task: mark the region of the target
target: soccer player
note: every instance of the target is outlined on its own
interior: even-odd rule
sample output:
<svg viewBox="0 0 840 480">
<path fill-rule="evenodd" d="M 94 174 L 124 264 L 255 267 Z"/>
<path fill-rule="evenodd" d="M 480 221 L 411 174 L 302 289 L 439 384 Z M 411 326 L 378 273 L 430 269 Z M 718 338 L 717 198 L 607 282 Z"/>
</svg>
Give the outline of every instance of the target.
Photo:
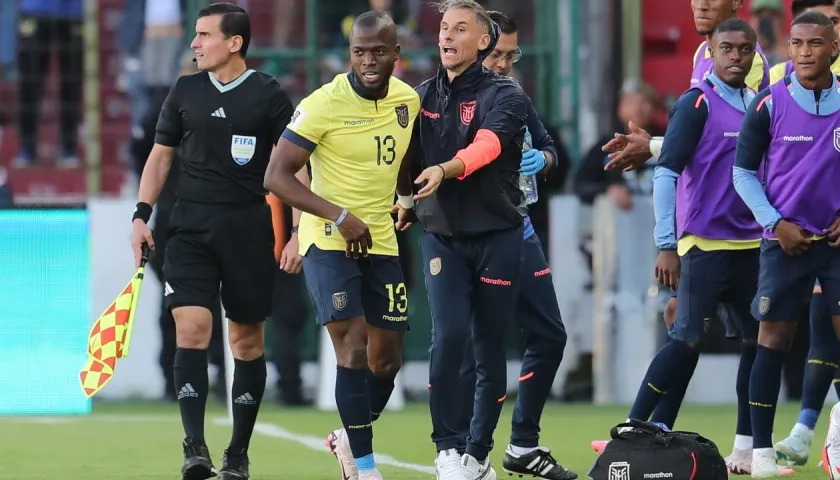
<svg viewBox="0 0 840 480">
<path fill-rule="evenodd" d="M 693 57 L 693 70 L 690 82 L 692 86 L 704 80 L 713 70 L 713 61 L 709 50 L 710 38 L 716 27 L 722 22 L 730 18 L 737 18 L 737 12 L 743 5 L 743 0 L 690 0 L 696 32 L 707 38 L 698 47 Z M 653 156 L 659 156 L 663 147 L 663 137 L 652 138 L 647 132 L 631 124 L 631 135 L 616 134 L 615 138 L 601 148 L 606 152 L 613 152 L 609 154 L 611 161 L 604 167 L 608 169 L 633 170 L 642 166 Z M 769 66 L 759 44 L 748 78 L 747 76 L 746 85 L 756 91 L 766 88 L 770 82 Z M 676 313 L 675 299 L 665 312 Z"/>
<path fill-rule="evenodd" d="M 394 222 L 391 215 L 398 172 L 408 173 L 409 163 L 402 161 L 411 141 L 414 121 L 420 110 L 418 94 L 409 86 L 391 75 L 400 52 L 394 21 L 384 13 L 368 12 L 356 18 L 350 39 L 351 73 L 337 75 L 332 82 L 319 88 L 299 104 L 274 153 L 265 178 L 265 185 L 274 195 L 303 212 L 298 234 L 307 285 L 320 325 L 325 325 L 332 340 L 338 364 L 335 391 L 337 407 L 344 427 L 332 433 L 327 440 L 341 467 L 343 479 L 381 480 L 373 458 L 371 422 L 380 416 L 393 390 L 395 377 L 401 365 L 401 350 L 408 323 L 407 293 L 400 264 Z M 312 177 L 311 189 L 294 176 L 310 161 Z"/>
<path fill-rule="evenodd" d="M 553 286 L 553 280 L 540 241 L 526 215 L 520 295 L 517 306 L 517 319 L 526 336 L 526 349 L 519 379 L 519 392 L 513 414 L 510 443 L 505 450 L 503 468 L 509 473 L 558 480 L 574 480 L 577 475 L 558 464 L 547 448 L 539 446 L 540 418 L 562 358 L 567 338 Z M 501 32 L 495 48 L 483 61 L 483 66 L 507 77 L 521 55 L 518 45 L 518 27 L 512 19 L 500 12 L 491 11 L 487 14 L 500 28 Z M 533 148 L 524 153 L 520 166 L 522 175 L 531 176 L 548 171 L 557 157 L 557 150 L 530 102 L 528 112 L 528 136 L 533 137 Z M 476 378 L 475 373 L 475 359 L 472 348 L 468 347 L 462 370 L 465 387 L 463 394 L 464 413 L 461 419 L 458 452 L 464 454 L 473 408 Z"/>
<path fill-rule="evenodd" d="M 196 24 L 196 37 L 192 42 L 199 73 L 181 77 L 173 87 L 160 113 L 155 143 L 140 181 L 137 207 L 133 217 L 132 247 L 137 265 L 142 242 L 154 245 L 147 222 L 169 171 L 174 148 L 181 147 L 182 167 L 178 183 L 178 201 L 173 210 L 164 267 L 166 300 L 176 322 L 175 383 L 185 433 L 183 479 L 206 479 L 216 474 L 204 438 L 204 417 L 208 391 L 207 350 L 212 330 L 211 308 L 221 286 L 221 299 L 229 321 L 231 347 L 235 361 L 233 388 L 233 436 L 225 454 L 219 479 L 249 479 L 248 447 L 265 387 L 266 373 L 263 321 L 271 314 L 273 281 L 276 267 L 271 215 L 262 182 L 272 148 L 294 111 L 288 96 L 273 77 L 247 68 L 245 59 L 251 36 L 250 19 L 243 8 L 227 3 L 215 3 L 200 10 Z"/>
<path fill-rule="evenodd" d="M 717 312 L 719 303 L 724 303 L 737 320 L 743 345 L 742 358 L 737 380 L 738 410 L 734 451 L 726 461 L 731 474 L 750 474 L 752 436 L 748 393 L 750 370 L 755 357 L 757 325 L 750 313 L 750 304 L 755 294 L 758 271 L 758 248 L 762 230 L 729 181 L 734 160 L 738 133 L 747 107 L 756 94 L 744 84 L 756 51 L 756 33 L 745 21 L 730 18 L 717 26 L 710 43 L 715 65 L 714 72 L 680 97 L 671 114 L 665 145 L 654 174 L 655 240 L 660 251 L 655 270 L 660 282 L 678 290 L 677 318 L 669 329 L 670 340 L 652 360 L 629 415 L 632 419 L 647 420 L 656 405 L 676 385 L 689 382 L 699 357 L 699 343 Z"/>
<path fill-rule="evenodd" d="M 440 5 L 439 47 L 442 64 L 437 76 L 416 87 L 421 99 L 421 115 L 418 121 L 412 158 L 421 159 L 424 169 L 414 183 L 418 184 L 416 215 L 424 230 L 421 241 L 427 290 L 433 321 L 433 339 L 430 357 L 430 408 L 433 426 L 432 438 L 438 452 L 436 468 L 440 480 L 496 479 L 488 458 L 506 394 L 505 332 L 509 321 L 514 320 L 519 292 L 524 238 L 523 219 L 526 214 L 525 198 L 519 186 L 522 145 L 526 126 L 528 98 L 515 81 L 483 68 L 481 62 L 495 49 L 500 27 L 491 21 L 485 9 L 473 0 L 449 0 Z M 473 414 L 464 455 L 457 454 L 461 408 L 463 385 L 459 369 L 470 340 L 475 354 L 477 380 Z M 398 195 L 411 195 L 410 179 L 401 178 Z M 400 202 L 399 220 L 402 224 L 412 205 Z"/>
<path fill-rule="evenodd" d="M 823 297 L 821 288 L 816 285 L 810 303 L 810 347 L 803 380 L 803 391 L 799 416 L 788 437 L 775 444 L 778 459 L 789 464 L 802 465 L 807 463 L 813 438 L 813 432 L 816 425 L 828 391 L 833 379 L 836 392 L 840 397 L 840 383 L 837 379 L 840 374 L 840 344 L 833 332 L 828 305 Z M 840 2 L 833 0 L 797 0 L 792 3 L 792 11 L 794 18 L 807 11 L 817 11 L 824 14 L 833 22 L 835 35 L 840 35 Z M 776 83 L 793 72 L 793 59 L 774 66 L 771 70 L 771 83 Z M 840 75 L 840 55 L 833 57 L 831 72 Z"/>
<path fill-rule="evenodd" d="M 840 93 L 837 79 L 830 71 L 832 59 L 838 52 L 838 44 L 831 20 L 820 12 L 805 12 L 794 20 L 791 30 L 790 51 L 794 64 L 794 73 L 759 94 L 747 112 L 740 133 L 733 176 L 736 189 L 766 232 L 762 241 L 758 290 L 752 305 L 753 314 L 760 322 L 757 354 L 750 380 L 751 419 L 753 427 L 753 452 L 752 475 L 755 479 L 776 476 L 779 471 L 772 442 L 773 423 L 781 381 L 781 369 L 796 327 L 796 316 L 802 299 L 813 287 L 814 277 L 819 280 L 835 323 L 840 321 L 840 249 L 832 248 L 825 236 L 836 237 L 840 210 L 840 143 L 837 126 L 840 121 Z M 756 177 L 759 168 L 763 169 L 763 182 Z"/>
</svg>

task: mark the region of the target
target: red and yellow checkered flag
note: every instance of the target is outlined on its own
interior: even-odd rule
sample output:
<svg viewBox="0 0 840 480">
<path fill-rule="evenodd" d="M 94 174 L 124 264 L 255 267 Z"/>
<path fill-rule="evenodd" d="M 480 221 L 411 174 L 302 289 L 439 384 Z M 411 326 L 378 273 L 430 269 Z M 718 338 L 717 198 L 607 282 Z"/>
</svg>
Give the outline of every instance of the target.
<svg viewBox="0 0 840 480">
<path fill-rule="evenodd" d="M 95 322 L 90 333 L 88 343 L 88 359 L 80 373 L 81 386 L 87 398 L 90 398 L 101 390 L 113 376 L 117 360 L 128 355 L 134 320 L 144 275 L 145 265 L 148 255 L 145 248 L 141 264 L 133 278 L 116 299 Z"/>
</svg>

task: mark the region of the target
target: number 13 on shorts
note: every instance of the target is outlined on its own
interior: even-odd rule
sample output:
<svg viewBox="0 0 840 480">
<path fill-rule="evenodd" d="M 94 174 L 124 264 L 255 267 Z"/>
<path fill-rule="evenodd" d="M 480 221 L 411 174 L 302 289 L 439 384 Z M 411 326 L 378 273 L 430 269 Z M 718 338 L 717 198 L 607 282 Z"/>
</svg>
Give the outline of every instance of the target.
<svg viewBox="0 0 840 480">
<path fill-rule="evenodd" d="M 408 300 L 406 287 L 404 283 L 392 284 L 394 283 L 385 284 L 389 299 L 389 308 L 388 306 L 389 313 L 397 313 L 404 314 L 407 312 Z"/>
</svg>

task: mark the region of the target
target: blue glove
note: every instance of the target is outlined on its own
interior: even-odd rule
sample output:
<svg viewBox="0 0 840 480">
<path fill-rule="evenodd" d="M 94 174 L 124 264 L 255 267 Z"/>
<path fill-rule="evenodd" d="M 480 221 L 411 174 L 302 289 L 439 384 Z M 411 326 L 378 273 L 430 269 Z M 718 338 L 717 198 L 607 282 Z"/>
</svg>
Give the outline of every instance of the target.
<svg viewBox="0 0 840 480">
<path fill-rule="evenodd" d="M 522 161 L 520 165 L 520 173 L 525 176 L 533 176 L 540 172 L 546 166 L 546 159 L 544 154 L 542 151 L 535 149 L 531 149 L 524 153 L 522 157 Z"/>
</svg>

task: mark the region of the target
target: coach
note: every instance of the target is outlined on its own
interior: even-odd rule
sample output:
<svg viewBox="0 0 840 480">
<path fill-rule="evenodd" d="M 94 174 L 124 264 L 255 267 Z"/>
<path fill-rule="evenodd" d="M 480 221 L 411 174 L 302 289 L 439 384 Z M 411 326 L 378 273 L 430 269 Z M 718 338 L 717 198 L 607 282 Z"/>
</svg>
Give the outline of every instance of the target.
<svg viewBox="0 0 840 480">
<path fill-rule="evenodd" d="M 440 465 L 455 462 L 460 410 L 451 406 L 461 404 L 459 366 L 472 333 L 477 375 L 476 398 L 466 452 L 460 463 L 471 473 L 489 469 L 488 455 L 493 445 L 492 436 L 501 412 L 506 389 L 506 368 L 504 345 L 507 321 L 514 319 L 518 295 L 523 243 L 523 218 L 526 213 L 524 197 L 517 184 L 527 115 L 528 97 L 514 81 L 483 68 L 481 62 L 498 41 L 499 29 L 481 6 L 471 0 L 457 0 L 444 3 L 439 40 L 442 66 L 437 76 L 416 88 L 421 98 L 421 113 L 415 125 L 416 158 L 420 158 L 425 169 L 414 183 L 425 184 L 417 194 L 416 216 L 425 231 L 421 240 L 425 275 L 433 322 L 433 343 L 430 362 L 430 405 L 440 478 L 447 478 Z M 398 194 L 406 195 L 406 184 L 401 182 Z M 404 195 L 399 201 L 406 207 Z"/>
</svg>

